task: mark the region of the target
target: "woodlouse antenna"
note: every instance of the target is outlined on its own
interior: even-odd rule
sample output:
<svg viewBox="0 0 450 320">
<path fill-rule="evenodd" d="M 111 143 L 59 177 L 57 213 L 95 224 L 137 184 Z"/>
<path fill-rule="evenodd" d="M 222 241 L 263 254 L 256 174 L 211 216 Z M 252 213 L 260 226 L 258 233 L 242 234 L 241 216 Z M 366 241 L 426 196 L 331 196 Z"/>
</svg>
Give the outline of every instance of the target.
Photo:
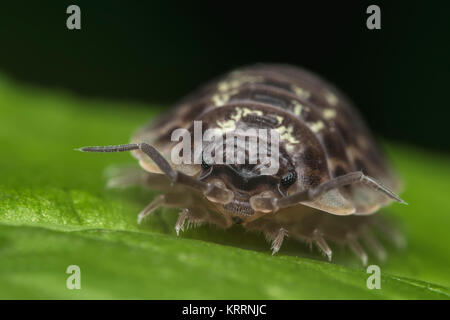
<svg viewBox="0 0 450 320">
<path fill-rule="evenodd" d="M 315 188 L 295 193 L 286 197 L 278 199 L 276 198 L 271 198 L 257 195 L 250 198 L 250 204 L 255 211 L 266 212 L 273 212 L 279 209 L 295 205 L 305 201 L 313 201 L 330 190 L 339 188 L 359 182 L 363 183 L 371 188 L 384 194 L 390 198 L 402 204 L 408 204 L 388 188 L 370 177 L 363 174 L 363 173 L 359 171 L 357 172 L 353 172 L 337 177 L 323 183 Z"/>
<path fill-rule="evenodd" d="M 76 149 L 77 151 L 86 152 L 123 152 L 135 150 L 140 150 L 150 158 L 159 168 L 162 172 L 168 176 L 172 183 L 180 183 L 198 191 L 201 191 L 210 201 L 225 204 L 231 202 L 234 196 L 233 192 L 223 187 L 220 187 L 215 184 L 200 181 L 179 171 L 173 169 L 165 158 L 152 146 L 146 143 L 142 143 L 138 144 L 129 144 L 106 146 L 89 146 Z"/>
<path fill-rule="evenodd" d="M 138 144 L 124 144 L 122 145 L 101 146 L 91 146 L 75 149 L 76 151 L 87 152 L 122 152 L 140 149 Z"/>
</svg>

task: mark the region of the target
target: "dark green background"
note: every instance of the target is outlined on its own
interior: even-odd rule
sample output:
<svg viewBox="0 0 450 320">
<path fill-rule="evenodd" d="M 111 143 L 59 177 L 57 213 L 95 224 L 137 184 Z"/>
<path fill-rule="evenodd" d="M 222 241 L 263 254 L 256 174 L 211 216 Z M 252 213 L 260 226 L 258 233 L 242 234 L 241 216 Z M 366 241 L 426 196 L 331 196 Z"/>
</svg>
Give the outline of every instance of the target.
<svg viewBox="0 0 450 320">
<path fill-rule="evenodd" d="M 339 1 L 296 1 L 294 6 L 278 2 L 249 4 L 213 1 L 205 2 L 177 1 L 75 1 L 2 2 L 0 13 L 0 71 L 13 78 L 42 86 L 64 88 L 84 95 L 114 99 L 139 101 L 159 105 L 169 105 L 202 83 L 234 67 L 254 62 L 281 62 L 304 66 L 321 74 L 333 82 L 353 99 L 377 134 L 389 140 L 428 147 L 440 151 L 449 150 L 448 132 L 449 50 L 449 3 L 433 1 L 360 1 L 349 4 Z M 79 4 L 82 14 L 82 31 L 69 31 L 66 27 L 66 9 L 69 4 Z M 382 12 L 382 30 L 370 31 L 365 26 L 367 15 L 365 11 L 369 4 L 379 4 Z"/>
</svg>

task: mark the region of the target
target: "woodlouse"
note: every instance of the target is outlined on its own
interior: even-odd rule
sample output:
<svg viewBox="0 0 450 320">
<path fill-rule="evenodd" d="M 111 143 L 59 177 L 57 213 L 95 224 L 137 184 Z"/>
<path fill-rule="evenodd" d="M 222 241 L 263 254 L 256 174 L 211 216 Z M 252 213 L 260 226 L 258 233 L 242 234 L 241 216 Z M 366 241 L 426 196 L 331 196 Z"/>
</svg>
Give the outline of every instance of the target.
<svg viewBox="0 0 450 320">
<path fill-rule="evenodd" d="M 367 264 L 367 254 L 358 242 L 362 237 L 380 259 L 385 257 L 384 249 L 370 233 L 369 227 L 374 221 L 372 214 L 394 200 L 404 203 L 394 192 L 398 192 L 398 183 L 374 139 L 354 107 L 344 95 L 326 81 L 307 71 L 286 65 L 255 65 L 236 70 L 203 87 L 183 100 L 168 113 L 140 130 L 132 139 L 132 144 L 100 147 L 83 147 L 80 151 L 97 152 L 109 152 L 132 151 L 144 170 L 138 175 L 125 174 L 114 179 L 111 184 L 120 185 L 139 182 L 161 190 L 163 194 L 155 198 L 139 215 L 138 222 L 161 206 L 182 208 L 175 227 L 177 232 L 184 229 L 185 223 L 210 223 L 226 228 L 238 223 L 248 230 L 261 231 L 272 243 L 272 253 L 279 251 L 285 235 L 314 244 L 331 260 L 332 252 L 327 241 L 346 244 L 359 256 L 363 263 Z M 270 128 L 279 132 L 279 169 L 275 174 L 261 175 L 262 164 L 220 164 L 214 163 L 174 164 L 170 159 L 171 151 L 177 142 L 171 140 L 171 133 L 178 128 L 184 128 L 193 133 L 194 121 L 201 121 L 206 127 L 220 130 L 223 134 L 236 131 L 240 128 Z"/>
</svg>

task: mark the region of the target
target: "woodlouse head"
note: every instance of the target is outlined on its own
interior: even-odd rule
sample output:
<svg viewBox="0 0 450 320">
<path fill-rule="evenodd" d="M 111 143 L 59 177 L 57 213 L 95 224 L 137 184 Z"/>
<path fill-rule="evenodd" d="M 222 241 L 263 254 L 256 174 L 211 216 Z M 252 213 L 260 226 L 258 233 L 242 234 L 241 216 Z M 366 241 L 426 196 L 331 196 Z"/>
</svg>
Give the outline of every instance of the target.
<svg viewBox="0 0 450 320">
<path fill-rule="evenodd" d="M 283 166 L 276 174 L 270 175 L 260 175 L 260 166 L 253 164 L 212 164 L 202 161 L 201 172 L 199 178 L 200 180 L 220 186 L 225 189 L 232 191 L 234 196 L 232 200 L 225 204 L 216 203 L 220 211 L 231 216 L 241 223 L 254 214 L 256 210 L 252 206 L 251 201 L 252 197 L 258 197 L 263 196 L 267 197 L 280 198 L 286 195 L 288 189 L 297 181 L 297 174 L 292 166 Z"/>
</svg>

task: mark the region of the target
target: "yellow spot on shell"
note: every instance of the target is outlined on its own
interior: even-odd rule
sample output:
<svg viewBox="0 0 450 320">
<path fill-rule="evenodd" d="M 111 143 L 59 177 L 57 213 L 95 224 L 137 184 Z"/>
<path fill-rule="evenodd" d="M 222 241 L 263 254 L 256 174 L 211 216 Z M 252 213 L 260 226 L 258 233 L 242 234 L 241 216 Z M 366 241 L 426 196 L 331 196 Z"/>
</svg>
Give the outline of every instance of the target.
<svg viewBox="0 0 450 320">
<path fill-rule="evenodd" d="M 287 127 L 285 126 L 281 126 L 276 129 L 280 135 L 281 142 L 282 141 L 284 141 L 295 144 L 295 143 L 299 143 L 299 140 L 298 140 L 292 135 L 293 131 L 293 127 L 291 126 Z"/>
<path fill-rule="evenodd" d="M 234 110 L 234 113 L 230 115 L 230 119 L 228 120 L 218 120 L 217 122 L 218 126 L 222 129 L 222 132 L 226 132 L 231 131 L 236 129 L 236 123 L 240 121 L 243 117 L 248 115 L 249 114 L 255 114 L 261 116 L 264 114 L 261 110 L 254 110 L 247 108 L 236 107 Z"/>
<path fill-rule="evenodd" d="M 320 119 L 319 121 L 311 123 L 308 123 L 308 125 L 312 132 L 316 133 L 323 129 L 324 128 L 324 124 Z"/>
<path fill-rule="evenodd" d="M 263 81 L 263 78 L 260 76 L 245 76 L 235 75 L 231 80 L 227 80 L 219 82 L 217 88 L 220 92 L 226 92 L 232 89 L 235 89 L 246 83 L 255 83 Z"/>
<path fill-rule="evenodd" d="M 215 106 L 223 106 L 227 101 L 228 100 L 227 97 L 223 97 L 223 96 L 219 94 L 216 94 L 212 96 L 212 100 Z"/>
<path fill-rule="evenodd" d="M 294 91 L 296 95 L 303 99 L 308 99 L 310 96 L 310 92 L 300 87 L 294 85 L 291 87 L 293 91 Z"/>
<path fill-rule="evenodd" d="M 219 82 L 217 86 L 218 93 L 214 94 L 211 99 L 215 106 L 220 107 L 227 103 L 232 96 L 239 92 L 239 88 L 242 84 L 249 83 L 254 83 L 263 81 L 262 77 L 252 76 L 240 76 L 236 74 L 233 78 Z"/>
<path fill-rule="evenodd" d="M 235 108 L 235 113 L 229 117 L 232 119 L 236 122 L 237 122 L 241 119 L 242 115 L 242 109 L 238 107 Z"/>
<path fill-rule="evenodd" d="M 278 125 L 281 125 L 282 121 L 283 123 L 284 117 L 277 115 L 276 114 L 276 118 L 278 122 Z"/>
<path fill-rule="evenodd" d="M 215 106 L 219 107 L 222 106 L 229 101 L 230 97 L 238 93 L 238 90 L 234 89 L 229 92 L 223 93 L 222 94 L 220 93 L 214 94 L 211 99 Z"/>
<path fill-rule="evenodd" d="M 324 109 L 323 114 L 324 118 L 328 120 L 331 119 L 335 118 L 336 114 L 336 110 L 335 109 L 331 109 L 327 108 L 329 109 Z"/>
<path fill-rule="evenodd" d="M 301 114 L 302 109 L 303 105 L 300 103 L 294 100 L 292 101 L 293 107 L 293 111 L 295 115 L 300 116 Z"/>
<path fill-rule="evenodd" d="M 222 121 L 218 120 L 217 123 L 217 124 L 221 129 L 223 134 L 224 133 L 230 131 L 232 131 L 236 129 L 236 121 L 231 119 L 229 120 Z"/>
<path fill-rule="evenodd" d="M 330 105 L 332 106 L 336 106 L 338 102 L 338 97 L 337 99 L 336 95 L 331 92 L 327 91 L 325 94 L 325 98 Z"/>
<path fill-rule="evenodd" d="M 288 152 L 290 152 L 294 151 L 294 146 L 291 144 L 286 144 L 285 147 Z"/>
<path fill-rule="evenodd" d="M 244 108 L 242 109 L 243 111 L 242 116 L 244 116 L 244 117 L 248 115 L 249 114 L 255 114 L 259 116 L 263 116 L 263 112 L 260 110 L 253 110 L 248 108 Z"/>
<path fill-rule="evenodd" d="M 223 81 L 218 84 L 218 90 L 222 92 L 225 92 L 229 90 L 230 86 L 228 82 Z"/>
</svg>

